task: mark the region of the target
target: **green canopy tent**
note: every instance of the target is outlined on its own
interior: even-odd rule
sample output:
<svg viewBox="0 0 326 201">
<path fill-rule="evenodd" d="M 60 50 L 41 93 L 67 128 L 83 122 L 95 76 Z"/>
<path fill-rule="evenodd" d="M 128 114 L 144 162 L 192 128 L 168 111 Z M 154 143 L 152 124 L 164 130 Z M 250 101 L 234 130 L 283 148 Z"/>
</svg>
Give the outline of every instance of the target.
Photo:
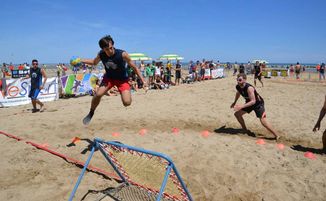
<svg viewBox="0 0 326 201">
<path fill-rule="evenodd" d="M 146 55 L 142 53 L 130 53 L 129 55 L 131 59 L 131 60 L 136 61 L 145 61 L 152 60 L 152 58 L 151 58 Z"/>
<path fill-rule="evenodd" d="M 130 53 L 129 56 L 133 62 L 134 60 L 136 64 L 137 61 L 149 61 L 153 59 L 151 58 L 146 55 L 142 53 Z M 129 67 L 128 69 L 128 73 L 129 77 L 131 75 L 133 71 L 132 68 Z"/>
<path fill-rule="evenodd" d="M 168 60 L 166 61 L 175 60 L 183 60 L 184 58 L 176 54 L 166 54 L 161 56 L 160 55 L 159 60 Z"/>
</svg>

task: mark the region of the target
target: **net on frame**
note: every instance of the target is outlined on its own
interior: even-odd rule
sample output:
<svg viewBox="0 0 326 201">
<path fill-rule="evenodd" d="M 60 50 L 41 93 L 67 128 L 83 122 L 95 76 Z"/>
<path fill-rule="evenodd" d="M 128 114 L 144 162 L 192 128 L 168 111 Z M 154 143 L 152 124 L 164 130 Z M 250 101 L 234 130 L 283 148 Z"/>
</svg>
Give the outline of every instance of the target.
<svg viewBox="0 0 326 201">
<path fill-rule="evenodd" d="M 119 176 L 123 180 L 123 184 L 116 188 L 101 192 L 103 196 L 99 200 L 103 199 L 107 196 L 113 200 L 130 201 L 155 201 L 159 200 L 166 201 L 193 201 L 184 183 L 171 159 L 163 154 L 130 146 L 115 142 L 106 142 L 96 138 L 94 145 L 98 148 Z M 78 181 L 74 190 L 78 188 Z M 83 171 L 80 176 L 82 178 Z M 73 197 L 74 192 L 72 194 Z"/>
</svg>

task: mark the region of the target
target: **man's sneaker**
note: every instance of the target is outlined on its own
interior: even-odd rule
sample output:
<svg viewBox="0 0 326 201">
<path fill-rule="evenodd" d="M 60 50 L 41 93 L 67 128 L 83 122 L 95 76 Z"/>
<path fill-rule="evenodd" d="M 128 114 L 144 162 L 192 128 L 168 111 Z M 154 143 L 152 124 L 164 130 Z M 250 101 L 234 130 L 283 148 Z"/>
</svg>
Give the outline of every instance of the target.
<svg viewBox="0 0 326 201">
<path fill-rule="evenodd" d="M 35 113 L 41 111 L 38 109 L 32 109 L 32 113 Z"/>
<path fill-rule="evenodd" d="M 89 112 L 87 116 L 83 119 L 83 123 L 84 125 L 88 125 L 90 122 L 94 114 L 93 112 Z"/>
</svg>

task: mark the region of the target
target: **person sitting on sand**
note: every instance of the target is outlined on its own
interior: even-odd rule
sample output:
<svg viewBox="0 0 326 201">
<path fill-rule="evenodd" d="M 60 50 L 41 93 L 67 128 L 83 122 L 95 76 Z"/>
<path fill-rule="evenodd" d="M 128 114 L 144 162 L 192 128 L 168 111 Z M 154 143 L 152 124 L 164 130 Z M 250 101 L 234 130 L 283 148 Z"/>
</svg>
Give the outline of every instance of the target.
<svg viewBox="0 0 326 201">
<path fill-rule="evenodd" d="M 129 77 L 129 81 L 128 82 L 132 90 L 133 90 L 137 92 L 138 90 L 138 85 L 136 81 L 131 77 Z"/>
<path fill-rule="evenodd" d="M 99 78 L 96 78 L 96 84 L 94 88 L 90 94 L 91 96 L 95 96 L 97 93 L 100 87 L 100 84 L 101 82 Z M 104 95 L 111 96 L 117 96 L 119 91 L 118 92 L 118 88 L 115 86 L 114 86 Z"/>
<path fill-rule="evenodd" d="M 318 119 L 313 129 L 313 132 L 315 132 L 320 129 L 320 124 L 326 113 L 326 95 L 325 98 L 324 104 L 320 112 L 319 118 Z M 326 153 L 326 128 L 325 131 L 324 130 L 322 138 L 323 146 L 323 152 Z"/>
<path fill-rule="evenodd" d="M 248 131 L 245 124 L 244 120 L 242 116 L 247 113 L 249 113 L 253 110 L 255 111 L 257 118 L 259 118 L 262 125 L 276 137 L 274 138 L 278 141 L 279 137 L 276 132 L 272 127 L 266 120 L 266 115 L 264 105 L 264 101 L 263 99 L 258 93 L 253 86 L 246 82 L 246 75 L 244 74 L 239 74 L 237 75 L 237 79 L 238 85 L 237 83 L 236 88 L 237 92 L 236 93 L 234 102 L 232 103 L 230 107 L 234 108 L 235 112 L 234 114 L 238 121 L 242 127 L 243 130 Z M 244 97 L 246 102 L 245 104 L 241 105 L 236 105 L 237 100 L 239 99 L 240 95 Z"/>
<path fill-rule="evenodd" d="M 113 86 L 107 93 L 106 95 L 111 96 L 118 96 L 119 92 L 118 88 L 116 87 L 118 86 Z"/>
<path fill-rule="evenodd" d="M 155 89 L 163 89 L 168 88 L 169 85 L 164 83 L 160 77 L 158 77 L 154 80 L 153 87 Z"/>
</svg>

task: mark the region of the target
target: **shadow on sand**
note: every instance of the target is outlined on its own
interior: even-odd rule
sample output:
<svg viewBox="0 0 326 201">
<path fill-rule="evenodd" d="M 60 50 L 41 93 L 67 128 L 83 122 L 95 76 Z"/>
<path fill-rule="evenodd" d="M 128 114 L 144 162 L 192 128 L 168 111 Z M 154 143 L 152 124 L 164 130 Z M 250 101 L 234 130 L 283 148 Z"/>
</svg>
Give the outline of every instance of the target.
<svg viewBox="0 0 326 201">
<path fill-rule="evenodd" d="M 86 141 L 88 144 L 86 148 L 80 153 L 82 154 L 86 154 L 89 150 L 90 152 L 93 146 L 94 141 L 93 143 L 93 141 L 87 138 L 83 138 L 79 140 L 82 141 Z M 70 143 L 65 146 L 70 147 L 75 146 L 77 145 L 73 142 Z"/>
<path fill-rule="evenodd" d="M 236 135 L 247 135 L 254 138 L 258 138 L 268 140 L 275 140 L 275 138 L 273 137 L 266 137 L 260 134 L 257 134 L 249 130 L 246 130 L 235 128 L 226 127 L 225 125 L 223 126 L 221 126 L 221 127 L 214 130 L 215 133 L 223 134 Z"/>
<path fill-rule="evenodd" d="M 247 135 L 251 137 L 256 138 L 268 140 L 275 140 L 275 138 L 273 137 L 266 137 L 260 134 L 252 132 L 253 131 L 248 130 L 246 131 L 242 129 L 230 128 L 225 126 L 221 126 L 221 127 L 214 130 L 215 133 L 223 134 L 236 135 Z M 301 145 L 298 144 L 294 145 L 292 141 L 292 144 L 291 142 L 285 141 L 286 144 L 289 145 L 291 149 L 302 152 L 311 152 L 315 154 L 319 154 L 321 155 L 326 154 L 326 150 L 322 149 L 318 149 L 309 147 L 305 147 Z M 285 139 L 281 138 L 281 142 L 282 141 Z"/>
<path fill-rule="evenodd" d="M 301 145 L 293 145 L 292 144 L 291 149 L 302 152 L 311 152 L 315 154 L 321 154 L 319 155 L 325 154 L 325 152 L 326 150 L 313 148 L 309 147 L 305 147 Z"/>
</svg>

